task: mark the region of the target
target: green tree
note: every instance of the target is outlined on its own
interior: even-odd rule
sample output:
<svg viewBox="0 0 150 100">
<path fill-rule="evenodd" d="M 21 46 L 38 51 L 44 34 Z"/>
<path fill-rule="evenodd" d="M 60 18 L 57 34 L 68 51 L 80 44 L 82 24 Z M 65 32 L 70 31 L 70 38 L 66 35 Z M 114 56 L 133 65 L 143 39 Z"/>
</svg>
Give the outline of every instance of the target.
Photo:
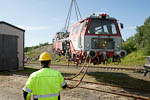
<svg viewBox="0 0 150 100">
<path fill-rule="evenodd" d="M 145 20 L 144 25 L 142 25 L 136 28 L 136 32 L 137 31 L 135 35 L 129 38 L 124 42 L 122 44 L 122 48 L 126 50 L 128 54 L 129 53 L 130 53 L 136 50 L 140 50 L 146 55 L 150 55 L 150 17 L 149 17 Z"/>
<path fill-rule="evenodd" d="M 126 50 L 126 51 L 128 54 L 136 50 L 136 46 L 135 37 L 133 36 L 129 38 L 125 41 L 127 42 L 123 42 L 122 45 L 122 49 Z"/>
<path fill-rule="evenodd" d="M 144 28 L 145 36 L 145 43 L 146 43 L 144 47 L 145 52 L 146 54 L 150 54 L 150 17 L 148 18 L 147 18 L 144 24 Z"/>
<path fill-rule="evenodd" d="M 136 45 L 137 49 L 139 49 L 143 51 L 145 55 L 149 55 L 150 53 L 150 17 L 148 17 L 145 21 L 144 23 L 145 24 L 139 27 L 137 27 L 137 34 L 136 32 L 135 37 Z"/>
</svg>

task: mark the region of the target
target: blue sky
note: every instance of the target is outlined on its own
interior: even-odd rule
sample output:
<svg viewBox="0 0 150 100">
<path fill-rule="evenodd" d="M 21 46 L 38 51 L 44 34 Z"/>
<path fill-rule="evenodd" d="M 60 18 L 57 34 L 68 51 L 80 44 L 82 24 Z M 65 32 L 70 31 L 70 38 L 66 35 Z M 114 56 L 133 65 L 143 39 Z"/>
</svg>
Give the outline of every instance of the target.
<svg viewBox="0 0 150 100">
<path fill-rule="evenodd" d="M 0 17 L 0 21 L 5 21 L 9 23 L 24 29 L 26 30 L 25 35 L 25 46 L 32 46 L 40 44 L 38 43 L 43 43 L 47 42 L 51 43 L 52 42 L 52 38 L 54 37 L 56 32 L 60 30 L 64 26 L 71 0 L 0 0 L 1 5 L 0 12 L 1 12 Z M 123 39 L 127 39 L 128 37 L 133 36 L 136 32 L 136 26 L 138 26 L 142 25 L 147 17 L 150 16 L 150 0 L 77 0 L 81 13 L 82 17 L 84 18 L 92 14 L 93 13 L 100 13 L 102 12 L 107 13 L 111 16 L 117 18 L 120 22 L 124 24 L 124 29 L 121 30 L 122 35 Z M 75 13 L 73 12 L 71 20 L 71 24 L 75 23 L 76 21 Z"/>
</svg>

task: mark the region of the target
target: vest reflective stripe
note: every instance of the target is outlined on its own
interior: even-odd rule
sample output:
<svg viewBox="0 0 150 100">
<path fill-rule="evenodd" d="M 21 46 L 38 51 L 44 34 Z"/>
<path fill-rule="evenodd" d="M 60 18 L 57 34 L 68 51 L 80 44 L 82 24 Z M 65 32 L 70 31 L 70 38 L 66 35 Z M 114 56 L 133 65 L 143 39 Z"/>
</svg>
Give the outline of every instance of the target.
<svg viewBox="0 0 150 100">
<path fill-rule="evenodd" d="M 50 97 L 59 96 L 59 94 L 48 94 L 46 95 L 34 95 L 32 96 L 36 99 L 37 98 L 46 98 Z"/>
<path fill-rule="evenodd" d="M 27 92 L 33 93 L 31 92 L 33 91 L 28 88 L 24 86 L 23 90 Z"/>
<path fill-rule="evenodd" d="M 65 80 L 64 80 L 61 86 L 62 87 L 66 84 Z"/>
</svg>

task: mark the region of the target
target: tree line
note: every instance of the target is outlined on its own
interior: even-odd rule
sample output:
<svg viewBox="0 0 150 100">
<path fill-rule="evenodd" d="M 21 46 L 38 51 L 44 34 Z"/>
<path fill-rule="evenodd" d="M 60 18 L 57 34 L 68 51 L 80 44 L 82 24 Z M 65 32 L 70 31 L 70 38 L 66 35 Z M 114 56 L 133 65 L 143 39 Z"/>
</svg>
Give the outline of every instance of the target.
<svg viewBox="0 0 150 100">
<path fill-rule="evenodd" d="M 146 18 L 146 19 L 143 25 L 139 26 L 136 27 L 136 34 L 134 36 L 130 37 L 124 42 L 122 44 L 122 49 L 126 50 L 128 54 L 134 51 L 140 50 L 142 51 L 144 55 L 150 55 L 150 17 Z"/>
</svg>

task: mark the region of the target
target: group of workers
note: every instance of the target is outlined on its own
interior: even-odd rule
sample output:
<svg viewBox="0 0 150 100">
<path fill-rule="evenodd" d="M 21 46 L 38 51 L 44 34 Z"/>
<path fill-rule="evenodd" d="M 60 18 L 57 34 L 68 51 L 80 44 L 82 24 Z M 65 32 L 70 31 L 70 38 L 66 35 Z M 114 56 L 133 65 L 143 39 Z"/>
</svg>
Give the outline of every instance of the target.
<svg viewBox="0 0 150 100">
<path fill-rule="evenodd" d="M 67 87 L 67 84 L 64 79 L 60 72 L 52 69 L 50 67 L 51 63 L 51 59 L 52 59 L 49 53 L 45 52 L 44 52 L 40 55 L 39 60 L 41 63 L 42 68 L 41 69 L 37 71 L 32 73 L 28 79 L 23 89 L 23 92 L 24 100 L 31 100 L 31 97 L 33 97 L 33 100 L 60 100 L 60 91 L 63 87 L 63 89 Z"/>
</svg>

